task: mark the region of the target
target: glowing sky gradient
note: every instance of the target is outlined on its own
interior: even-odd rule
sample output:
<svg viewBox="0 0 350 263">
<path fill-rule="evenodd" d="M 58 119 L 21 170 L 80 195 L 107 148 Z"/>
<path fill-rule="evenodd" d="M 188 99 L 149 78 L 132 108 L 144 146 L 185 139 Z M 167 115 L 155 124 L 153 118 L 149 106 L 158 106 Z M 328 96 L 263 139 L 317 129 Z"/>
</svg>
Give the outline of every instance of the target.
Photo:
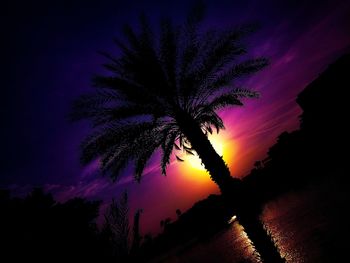
<svg viewBox="0 0 350 263">
<path fill-rule="evenodd" d="M 118 183 L 112 185 L 109 180 L 98 175 L 97 162 L 82 168 L 78 161 L 78 144 L 90 129 L 86 123 L 73 124 L 67 122 L 65 117 L 74 98 L 89 91 L 90 79 L 94 73 L 103 73 L 101 65 L 105 60 L 97 54 L 96 50 L 115 50 L 111 39 L 120 31 L 121 24 L 128 22 L 135 25 L 135 19 L 142 9 L 156 22 L 164 13 L 181 22 L 187 9 L 186 0 L 170 4 L 154 1 L 93 1 L 89 4 L 73 3 L 54 3 L 39 6 L 8 1 L 7 14 L 4 18 L 7 25 L 6 56 L 8 67 L 5 72 L 5 95 L 2 99 L 1 118 L 4 122 L 1 136 L 4 140 L 1 155 L 1 186 L 9 187 L 19 193 L 36 186 L 44 186 L 46 190 L 53 192 L 58 200 L 63 201 L 75 196 L 107 200 L 117 196 L 126 188 L 130 191 L 132 210 L 143 207 L 142 224 L 143 232 L 158 231 L 159 221 L 168 216 L 176 218 L 175 209 L 185 210 L 195 202 L 211 193 L 217 193 L 218 189 L 204 172 L 188 168 L 188 163 L 171 162 L 167 177 L 161 176 L 156 153 L 150 162 L 141 184 L 132 182 L 132 169 L 128 168 Z M 260 21 L 263 28 L 249 39 L 250 55 L 270 57 L 271 64 L 268 68 L 243 81 L 243 85 L 259 91 L 261 95 L 260 99 L 247 100 L 244 107 L 226 109 L 220 112 L 227 129 L 218 135 L 225 145 L 223 153 L 233 175 L 241 177 L 247 174 L 255 161 L 264 158 L 267 150 L 282 131 L 298 129 L 298 116 L 301 112 L 295 101 L 296 95 L 330 63 L 343 53 L 350 51 L 350 1 L 307 1 L 250 1 L 208 1 L 208 14 L 204 27 L 223 27 L 243 22 Z"/>
</svg>

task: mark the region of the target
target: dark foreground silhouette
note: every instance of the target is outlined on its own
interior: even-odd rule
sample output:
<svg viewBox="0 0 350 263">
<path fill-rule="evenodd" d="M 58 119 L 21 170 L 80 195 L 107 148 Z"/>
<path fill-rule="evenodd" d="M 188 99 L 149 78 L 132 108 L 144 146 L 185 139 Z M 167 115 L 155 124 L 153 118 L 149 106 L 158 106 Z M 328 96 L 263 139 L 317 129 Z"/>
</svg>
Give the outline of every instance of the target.
<svg viewBox="0 0 350 263">
<path fill-rule="evenodd" d="M 105 219 L 103 224 L 99 229 L 96 224 L 100 201 L 89 201 L 79 198 L 75 198 L 60 204 L 54 200 L 51 194 L 44 193 L 42 189 L 36 188 L 24 198 L 11 197 L 9 191 L 0 189 L 0 206 L 1 210 L 0 227 L 0 240 L 2 245 L 0 258 L 2 262 L 19 262 L 23 261 L 42 262 L 60 262 L 64 261 L 89 262 L 93 261 L 102 262 L 125 262 L 130 261 L 132 255 L 138 252 L 140 244 L 139 222 L 141 210 L 136 211 L 132 229 L 133 235 L 130 239 L 130 230 L 128 200 L 128 196 L 126 192 L 117 200 L 113 200 L 104 214 Z"/>
<path fill-rule="evenodd" d="M 346 158 L 345 153 L 349 144 L 348 136 L 349 132 L 346 113 L 347 101 L 349 93 L 350 81 L 349 77 L 350 69 L 350 55 L 344 55 L 331 66 L 299 94 L 297 101 L 304 113 L 300 116 L 301 125 L 300 129 L 291 133 L 284 132 L 280 135 L 276 144 L 271 147 L 265 160 L 257 161 L 255 167 L 243 181 L 244 185 L 245 197 L 251 197 L 240 201 L 241 207 L 248 216 L 243 223 L 248 236 L 254 236 L 254 243 L 256 247 L 256 240 L 262 239 L 259 244 L 263 245 L 273 240 L 266 240 L 266 234 L 261 232 L 264 227 L 255 220 L 249 219 L 260 216 L 263 205 L 287 192 L 300 190 L 309 185 L 317 184 L 328 179 L 336 191 L 348 186 Z M 143 253 L 154 256 L 175 246 L 184 243 L 194 237 L 201 239 L 208 238 L 219 229 L 226 226 L 229 219 L 235 212 L 237 206 L 227 202 L 222 196 L 212 196 L 207 199 L 199 202 L 181 216 L 176 222 L 168 224 L 163 234 L 154 239 L 153 247 L 148 244 L 144 245 Z M 335 213 L 344 212 L 344 216 L 339 215 L 339 222 L 344 223 L 337 226 L 338 233 L 343 232 L 349 234 L 349 227 L 342 218 L 346 218 L 345 212 L 341 206 Z M 325 262 L 331 262 L 338 256 L 334 254 L 324 258 Z M 259 251 L 265 251 L 264 247 L 260 247 Z M 344 236 L 335 236 L 334 238 L 344 238 Z M 275 260 L 268 257 L 271 262 Z"/>
<path fill-rule="evenodd" d="M 276 144 L 271 147 L 265 160 L 257 161 L 255 167 L 243 181 L 245 197 L 251 197 L 240 201 L 247 214 L 251 213 L 249 219 L 259 216 L 264 204 L 287 192 L 299 190 L 322 181 L 330 182 L 330 192 L 349 188 L 348 178 L 347 151 L 349 143 L 349 133 L 347 111 L 350 82 L 349 76 L 350 62 L 350 55 L 345 55 L 330 67 L 300 93 L 297 100 L 303 111 L 300 130 L 280 135 Z M 45 194 L 37 189 L 25 198 L 11 198 L 8 191 L 0 191 L 0 202 L 1 212 L 0 223 L 2 251 L 1 260 L 10 258 L 13 263 L 22 260 L 40 262 L 51 262 L 67 260 L 109 262 L 114 262 L 121 255 L 115 252 L 120 245 L 113 236 L 108 225 L 101 231 L 98 230 L 95 222 L 98 212 L 99 202 L 92 202 L 77 198 L 62 204 L 55 202 L 50 194 Z M 199 202 L 186 212 L 176 212 L 179 219 L 172 223 L 167 219 L 163 223 L 164 232 L 153 239 L 150 235 L 140 237 L 138 222 L 132 228 L 134 240 L 130 245 L 130 249 L 121 262 L 146 262 L 160 255 L 166 255 L 171 248 L 186 244 L 192 240 L 207 240 L 219 230 L 227 226 L 227 222 L 238 207 L 221 196 L 212 195 Z M 347 207 L 337 207 L 338 203 L 334 203 L 334 207 L 328 211 L 338 222 L 333 226 L 331 240 L 325 240 L 323 248 L 323 262 L 346 262 L 336 250 L 346 251 L 348 242 L 344 241 L 340 247 L 332 247 L 332 240 L 347 240 L 349 233 Z M 249 236 L 254 235 L 254 241 L 267 236 L 263 233 L 259 234 L 262 225 L 254 225 L 248 220 L 245 224 L 245 229 Z M 341 204 L 348 203 L 350 195 L 344 195 Z M 141 211 L 137 211 L 134 217 L 136 222 L 140 220 Z M 320 228 L 320 238 L 326 239 Z M 272 240 L 262 240 L 262 244 Z M 259 251 L 265 250 L 260 247 Z"/>
<path fill-rule="evenodd" d="M 92 222 L 98 214 L 99 202 L 91 202 L 78 198 L 70 200 L 62 204 L 56 203 L 50 194 L 44 194 L 42 190 L 38 189 L 34 189 L 26 198 L 10 198 L 8 191 L 1 191 L 0 195 L 1 213 L 1 217 L 0 222 L 2 251 L 0 256 L 2 262 L 21 262 L 22 260 L 36 262 L 42 262 L 63 261 L 69 258 L 74 260 L 83 261 L 92 258 L 96 259 L 101 258 L 104 247 L 103 243 L 96 234 L 96 225 Z"/>
</svg>

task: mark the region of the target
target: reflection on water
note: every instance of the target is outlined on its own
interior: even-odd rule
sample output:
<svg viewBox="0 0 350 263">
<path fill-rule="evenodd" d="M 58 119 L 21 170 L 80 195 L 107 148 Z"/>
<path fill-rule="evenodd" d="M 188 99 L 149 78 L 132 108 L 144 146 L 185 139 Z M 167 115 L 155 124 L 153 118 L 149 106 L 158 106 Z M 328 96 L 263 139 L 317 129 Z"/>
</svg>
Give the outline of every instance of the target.
<svg viewBox="0 0 350 263">
<path fill-rule="evenodd" d="M 177 250 L 161 260 L 159 262 L 180 263 L 193 263 L 197 262 L 206 263 L 220 262 L 221 263 L 244 262 L 259 263 L 258 256 L 255 251 L 245 233 L 242 226 L 235 222 L 233 222 L 228 229 L 226 229 L 218 233 L 209 240 L 197 242 L 193 245 L 181 250 Z"/>
<path fill-rule="evenodd" d="M 263 214 L 263 219 L 267 227 L 271 232 L 282 253 L 289 262 L 297 263 L 332 262 L 344 262 L 343 259 L 347 257 L 347 249 L 346 245 L 349 232 L 349 225 L 345 215 L 347 211 L 344 211 L 348 205 L 349 197 L 346 189 L 334 188 L 329 185 L 320 185 L 317 189 L 305 191 L 301 193 L 287 194 L 276 201 L 271 203 L 266 206 Z"/>
<path fill-rule="evenodd" d="M 282 254 L 290 263 L 298 263 L 347 262 L 342 260 L 347 252 L 346 243 L 340 238 L 342 234 L 349 233 L 347 219 L 339 214 L 348 204 L 348 195 L 345 191 L 338 191 L 330 190 L 325 187 L 320 187 L 316 190 L 307 190 L 297 193 L 290 193 L 283 196 L 277 200 L 268 204 L 265 208 L 262 217 L 266 227 L 270 231 Z M 258 256 L 246 235 L 242 226 L 237 222 L 233 222 L 228 228 L 218 233 L 208 241 L 193 242 L 191 245 L 184 246 L 180 249 L 175 250 L 160 262 L 192 263 L 199 262 L 209 263 L 214 262 L 229 263 L 241 263 L 245 262 L 255 263 L 259 262 Z"/>
</svg>

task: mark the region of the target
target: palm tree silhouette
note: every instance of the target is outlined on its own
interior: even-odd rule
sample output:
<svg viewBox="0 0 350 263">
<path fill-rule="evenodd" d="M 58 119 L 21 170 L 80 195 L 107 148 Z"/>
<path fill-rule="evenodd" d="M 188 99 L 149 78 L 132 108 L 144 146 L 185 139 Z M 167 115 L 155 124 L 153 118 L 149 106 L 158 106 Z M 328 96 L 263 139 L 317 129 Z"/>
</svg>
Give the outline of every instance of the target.
<svg viewBox="0 0 350 263">
<path fill-rule="evenodd" d="M 241 181 L 232 177 L 228 167 L 222 158 L 217 154 L 208 138 L 208 133 L 218 132 L 225 127 L 217 111 L 228 106 L 243 106 L 243 98 L 257 98 L 259 93 L 236 85 L 235 80 L 259 71 L 269 64 L 265 57 L 243 59 L 247 51 L 243 41 L 244 37 L 255 30 L 255 25 L 248 25 L 226 30 L 204 30 L 199 26 L 203 16 L 203 7 L 197 4 L 190 12 L 184 25 L 175 27 L 169 19 L 162 20 L 159 38 L 152 30 L 145 16 L 140 17 L 140 29 L 137 33 L 129 26 L 125 26 L 123 32 L 127 42 L 115 38 L 115 42 L 121 53 L 118 58 L 104 52 L 100 52 L 109 60 L 104 66 L 111 74 L 107 76 L 95 76 L 93 82 L 96 89 L 94 93 L 82 96 L 74 104 L 72 117 L 74 120 L 89 119 L 96 130 L 82 142 L 81 161 L 86 164 L 99 157 L 101 170 L 116 180 L 120 171 L 132 161 L 135 165 L 135 179 L 139 181 L 149 159 L 156 150 L 161 148 L 161 171 L 165 175 L 173 150 L 181 150 L 189 154 L 197 153 L 211 178 L 219 187 L 223 195 L 239 197 Z M 182 161 L 176 154 L 177 160 Z"/>
<path fill-rule="evenodd" d="M 228 106 L 243 106 L 241 98 L 258 98 L 257 92 L 235 86 L 232 82 L 239 77 L 253 73 L 265 67 L 269 62 L 264 58 L 247 59 L 234 64 L 240 56 L 247 52 L 241 40 L 243 36 L 252 31 L 252 26 L 245 26 L 229 30 L 211 30 L 199 33 L 198 26 L 203 13 L 196 9 L 190 14 L 185 26 L 175 28 L 167 18 L 161 22 L 161 31 L 158 43 L 145 17 L 141 16 L 141 32 L 137 35 L 130 26 L 125 26 L 124 33 L 128 41 L 127 45 L 116 39 L 115 41 L 121 52 L 121 56 L 117 59 L 106 53 L 102 53 L 110 60 L 104 66 L 111 72 L 111 76 L 96 76 L 93 81 L 97 92 L 83 96 L 75 102 L 72 116 L 73 120 L 90 119 L 97 130 L 83 141 L 81 158 L 83 163 L 88 163 L 96 158 L 100 157 L 102 170 L 109 173 L 112 178 L 116 179 L 120 172 L 132 159 L 135 163 L 136 180 L 140 179 L 147 162 L 156 149 L 162 148 L 161 167 L 162 173 L 166 175 L 166 169 L 173 149 L 182 150 L 190 154 L 196 152 L 213 180 L 223 193 L 228 190 L 227 186 L 232 179 L 229 169 L 221 157 L 216 153 L 207 136 L 215 128 L 217 132 L 225 126 L 216 111 Z"/>
</svg>

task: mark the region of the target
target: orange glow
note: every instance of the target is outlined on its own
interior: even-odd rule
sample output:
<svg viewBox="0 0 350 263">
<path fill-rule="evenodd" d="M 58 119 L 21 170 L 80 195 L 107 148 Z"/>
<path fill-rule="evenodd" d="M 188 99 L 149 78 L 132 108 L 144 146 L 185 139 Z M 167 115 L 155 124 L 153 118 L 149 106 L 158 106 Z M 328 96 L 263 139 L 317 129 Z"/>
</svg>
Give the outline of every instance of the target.
<svg viewBox="0 0 350 263">
<path fill-rule="evenodd" d="M 177 166 L 181 174 L 186 177 L 186 179 L 190 180 L 201 181 L 201 183 L 213 183 L 211 180 L 209 175 L 197 154 L 193 155 L 179 154 L 179 156 L 185 161 L 177 164 Z M 233 140 L 229 140 L 224 132 L 220 132 L 219 134 L 215 134 L 209 135 L 209 139 L 214 148 L 219 155 L 223 157 L 224 161 L 231 167 L 233 163 L 237 152 L 237 145 Z"/>
<path fill-rule="evenodd" d="M 185 158 L 186 162 L 190 169 L 193 169 L 201 171 L 205 171 L 205 168 L 203 163 L 202 165 L 200 158 L 197 156 L 199 155 L 187 155 Z M 210 136 L 210 140 L 216 152 L 221 156 L 223 155 L 224 148 L 223 146 L 224 144 L 221 138 L 217 136 Z"/>
<path fill-rule="evenodd" d="M 197 156 L 199 155 L 189 155 L 185 157 L 186 159 L 186 161 L 190 167 L 190 168 L 200 170 L 200 171 L 204 171 L 205 169 L 204 165 L 202 164 L 200 158 Z M 217 136 L 211 136 L 210 139 L 211 143 L 213 146 L 216 152 L 221 156 L 223 155 L 224 148 L 223 146 L 224 144 L 221 138 Z"/>
</svg>

